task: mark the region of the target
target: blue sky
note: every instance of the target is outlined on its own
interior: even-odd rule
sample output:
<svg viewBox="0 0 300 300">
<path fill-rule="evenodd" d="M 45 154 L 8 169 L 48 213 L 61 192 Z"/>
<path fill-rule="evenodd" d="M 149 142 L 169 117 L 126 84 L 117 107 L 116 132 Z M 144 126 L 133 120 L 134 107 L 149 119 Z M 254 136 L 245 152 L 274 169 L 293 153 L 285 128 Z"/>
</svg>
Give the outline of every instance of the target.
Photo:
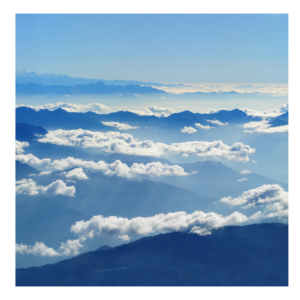
<svg viewBox="0 0 300 300">
<path fill-rule="evenodd" d="M 261 14 L 251 15 L 231 15 L 227 14 L 219 15 L 102 15 L 17 15 L 16 17 L 16 69 L 44 73 L 66 74 L 72 76 L 88 78 L 136 80 L 159 82 L 196 83 L 288 83 L 288 15 L 265 15 Z"/>
</svg>

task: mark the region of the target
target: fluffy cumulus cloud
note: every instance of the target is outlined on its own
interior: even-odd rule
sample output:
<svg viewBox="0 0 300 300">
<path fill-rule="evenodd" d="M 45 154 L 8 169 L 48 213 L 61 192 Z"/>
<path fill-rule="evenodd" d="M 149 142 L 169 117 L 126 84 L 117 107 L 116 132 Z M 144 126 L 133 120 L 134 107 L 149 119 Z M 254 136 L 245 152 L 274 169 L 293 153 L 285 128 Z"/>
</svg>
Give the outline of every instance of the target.
<svg viewBox="0 0 300 300">
<path fill-rule="evenodd" d="M 119 236 L 122 240 L 124 236 L 137 235 L 147 235 L 159 232 L 171 232 L 175 231 L 196 233 L 202 235 L 210 234 L 211 229 L 245 222 L 251 219 L 255 219 L 260 216 L 257 214 L 247 217 L 239 212 L 235 212 L 228 216 L 224 216 L 214 213 L 215 212 L 205 213 L 201 211 L 195 211 L 192 215 L 182 211 L 173 213 L 155 215 L 151 217 L 139 217 L 131 219 L 116 216 L 104 217 L 100 215 L 92 217 L 89 221 L 78 221 L 71 227 L 71 231 L 84 239 L 88 237 L 91 238 L 98 234 L 105 233 L 111 235 Z"/>
<path fill-rule="evenodd" d="M 75 192 L 75 187 L 73 186 L 66 186 L 66 184 L 61 180 L 57 180 L 47 186 L 40 186 L 36 185 L 36 182 L 31 179 L 21 179 L 23 180 L 16 181 L 16 194 L 21 193 L 31 195 L 36 195 L 40 194 L 47 195 L 59 195 L 70 196 L 74 196 Z"/>
<path fill-rule="evenodd" d="M 172 114 L 175 113 L 175 110 L 168 108 L 153 106 L 149 106 L 151 107 L 147 107 L 140 110 L 128 110 L 126 111 L 132 112 L 139 115 L 144 116 L 150 116 L 163 117 L 167 117 Z"/>
<path fill-rule="evenodd" d="M 29 146 L 29 143 L 27 142 L 21 142 L 16 140 L 15 143 L 15 150 L 16 154 L 20 154 L 24 152 L 24 149 L 22 149 Z"/>
<path fill-rule="evenodd" d="M 73 179 L 81 180 L 85 180 L 88 179 L 87 175 L 85 174 L 83 169 L 81 168 L 76 168 L 68 172 L 63 172 L 62 174 L 66 176 L 66 178 Z"/>
<path fill-rule="evenodd" d="M 274 127 L 270 127 L 270 124 L 265 120 L 261 121 L 255 122 L 250 122 L 243 125 L 244 126 L 242 127 L 247 129 L 243 131 L 245 132 L 250 133 L 256 132 L 261 133 L 274 133 L 287 132 L 288 130 L 288 125 L 278 126 Z"/>
<path fill-rule="evenodd" d="M 211 122 L 212 123 L 220 126 L 224 126 L 228 125 L 227 121 L 226 123 L 223 123 L 218 120 L 207 120 L 207 122 Z"/>
<path fill-rule="evenodd" d="M 159 162 L 153 162 L 145 164 L 141 163 L 134 163 L 129 167 L 125 164 L 118 160 L 110 164 L 100 160 L 101 161 L 96 162 L 92 161 L 86 161 L 71 157 L 67 157 L 69 158 L 51 161 L 51 159 L 47 159 L 47 161 L 42 165 L 53 170 L 63 170 L 68 168 L 79 167 L 67 172 L 61 173 L 70 179 L 77 179 L 81 180 L 87 177 L 82 168 L 84 168 L 93 171 L 98 171 L 103 172 L 107 175 L 112 175 L 116 174 L 117 176 L 129 178 L 134 178 L 140 175 L 157 176 L 182 176 L 189 175 L 189 173 L 185 172 L 183 168 L 177 165 L 173 165 L 163 164 Z M 31 154 L 21 155 L 17 156 L 17 159 L 22 162 L 27 163 L 32 166 L 41 165 L 41 160 L 37 158 Z"/>
<path fill-rule="evenodd" d="M 84 105 L 72 103 L 55 102 L 57 103 L 50 103 L 37 106 L 25 105 L 20 105 L 16 106 L 19 107 L 23 106 L 31 108 L 37 111 L 41 110 L 42 109 L 55 110 L 59 108 L 63 109 L 69 112 L 84 112 L 91 111 L 97 113 L 99 113 L 108 112 L 112 110 L 108 107 L 100 103 L 92 103 Z"/>
<path fill-rule="evenodd" d="M 194 128 L 193 127 L 189 127 L 185 126 L 182 130 L 181 128 L 181 132 L 184 133 L 192 134 L 198 131 Z"/>
<path fill-rule="evenodd" d="M 288 112 L 288 104 L 282 104 L 280 108 L 276 109 L 272 109 L 263 111 L 258 111 L 247 108 L 241 109 L 243 111 L 248 115 L 250 116 L 257 117 L 269 118 L 276 117 L 284 113 Z"/>
<path fill-rule="evenodd" d="M 31 254 L 45 256 L 53 257 L 54 256 L 60 256 L 60 253 L 59 253 L 52 248 L 47 247 L 43 242 L 36 242 L 35 245 L 31 246 L 20 244 L 16 244 L 16 253 L 23 254 Z"/>
<path fill-rule="evenodd" d="M 50 131 L 42 138 L 38 140 L 39 142 L 70 146 L 78 146 L 84 148 L 96 148 L 109 153 L 117 153 L 133 155 L 148 156 L 154 156 L 156 157 L 173 154 L 194 154 L 200 157 L 213 158 L 221 160 L 226 160 L 241 161 L 245 162 L 249 161 L 248 155 L 256 152 L 251 147 L 240 142 L 235 143 L 231 146 L 226 145 L 221 141 L 205 142 L 207 141 L 193 141 L 178 143 L 167 144 L 161 143 L 156 143 L 150 140 L 142 141 L 137 140 L 131 134 L 116 132 L 95 132 L 81 129 L 68 131 L 59 129 L 60 130 Z"/>
<path fill-rule="evenodd" d="M 53 248 L 48 247 L 42 242 L 36 242 L 34 246 L 29 245 L 17 244 L 16 242 L 16 253 L 21 254 L 30 254 L 44 256 L 52 257 L 57 256 L 71 256 L 78 255 L 81 248 L 85 246 L 81 244 L 79 239 L 75 239 L 77 240 L 68 240 L 64 243 L 60 243 L 62 244 L 58 250 L 54 250 Z"/>
<path fill-rule="evenodd" d="M 101 122 L 105 125 L 110 127 L 114 127 L 120 130 L 126 130 L 137 129 L 140 127 L 136 126 L 131 126 L 125 123 L 113 122 Z"/>
<path fill-rule="evenodd" d="M 264 205 L 266 206 L 265 211 L 265 217 L 270 217 L 279 216 L 279 217 L 288 215 L 288 192 L 284 191 L 284 189 L 277 184 L 271 185 L 264 185 L 260 187 L 246 191 L 240 196 L 236 198 L 229 197 L 225 197 L 220 200 L 222 202 L 232 206 L 244 205 L 244 208 L 247 208 L 255 206 Z"/>
<path fill-rule="evenodd" d="M 199 123 L 195 123 L 195 126 L 201 129 L 208 130 L 213 128 L 215 127 L 207 126 L 209 125 L 205 126 Z"/>
</svg>

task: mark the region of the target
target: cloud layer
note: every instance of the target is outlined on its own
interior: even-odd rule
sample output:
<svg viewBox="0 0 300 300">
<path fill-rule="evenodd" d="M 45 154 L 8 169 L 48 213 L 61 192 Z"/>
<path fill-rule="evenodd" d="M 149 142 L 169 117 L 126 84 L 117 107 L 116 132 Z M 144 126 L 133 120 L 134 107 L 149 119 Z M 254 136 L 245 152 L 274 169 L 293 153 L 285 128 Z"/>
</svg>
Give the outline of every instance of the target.
<svg viewBox="0 0 300 300">
<path fill-rule="evenodd" d="M 251 116 L 256 117 L 271 118 L 276 117 L 284 113 L 288 112 L 288 104 L 282 104 L 280 108 L 276 109 L 272 109 L 263 111 L 258 111 L 247 108 L 241 109 L 243 111 L 248 115 Z"/>
<path fill-rule="evenodd" d="M 125 123 L 113 122 L 103 122 L 101 123 L 107 126 L 114 127 L 120 130 L 126 130 L 137 129 L 140 127 L 136 126 L 131 126 Z"/>
<path fill-rule="evenodd" d="M 263 120 L 265 121 L 254 122 L 250 122 L 243 125 L 243 128 L 249 128 L 252 130 L 244 130 L 244 132 L 251 133 L 255 132 L 262 133 L 273 133 L 288 132 L 288 129 L 289 125 L 279 126 L 274 127 L 270 127 L 270 124 L 267 122 L 269 121 Z"/>
<path fill-rule="evenodd" d="M 60 130 L 50 131 L 42 138 L 38 140 L 39 142 L 70 146 L 78 146 L 84 148 L 96 148 L 109 153 L 117 153 L 133 155 L 148 156 L 153 156 L 158 157 L 173 154 L 195 154 L 200 157 L 214 158 L 221 160 L 229 160 L 246 162 L 249 161 L 248 155 L 256 152 L 251 147 L 240 142 L 235 143 L 231 146 L 226 145 L 221 141 L 205 142 L 207 141 L 192 141 L 180 143 L 173 143 L 169 145 L 162 143 L 156 143 L 150 140 L 143 141 L 139 141 L 129 134 L 117 132 L 95 132 L 81 129 L 68 131 L 59 129 Z"/>
<path fill-rule="evenodd" d="M 57 180 L 49 185 L 47 186 L 37 186 L 35 181 L 31 179 L 21 179 L 23 180 L 16 181 L 16 194 L 21 193 L 31 195 L 36 195 L 40 194 L 47 195 L 59 195 L 70 196 L 74 196 L 75 192 L 75 187 L 73 186 L 66 186 L 66 184 L 61 180 Z"/>
<path fill-rule="evenodd" d="M 116 175 L 121 177 L 132 178 L 138 177 L 139 175 L 158 176 L 182 176 L 189 175 L 189 173 L 185 172 L 183 168 L 177 165 L 173 165 L 163 164 L 159 162 L 153 162 L 145 164 L 134 163 L 130 167 L 118 160 L 110 164 L 100 160 L 99 162 L 81 160 L 76 158 L 70 157 L 63 159 L 51 161 L 51 159 L 45 159 L 41 160 L 31 154 L 24 155 L 16 155 L 16 159 L 23 163 L 26 163 L 32 166 L 41 166 L 49 168 L 53 170 L 62 170 L 74 167 L 79 167 L 79 168 L 63 173 L 68 179 L 87 179 L 85 174 L 82 168 L 94 171 L 100 171 L 107 175 Z"/>
<path fill-rule="evenodd" d="M 163 117 L 167 117 L 172 114 L 175 113 L 175 110 L 168 108 L 153 106 L 149 106 L 151 107 L 146 107 L 140 110 L 132 110 L 130 109 L 126 111 L 132 112 L 138 115 L 143 116 L 150 116 Z"/>
</svg>

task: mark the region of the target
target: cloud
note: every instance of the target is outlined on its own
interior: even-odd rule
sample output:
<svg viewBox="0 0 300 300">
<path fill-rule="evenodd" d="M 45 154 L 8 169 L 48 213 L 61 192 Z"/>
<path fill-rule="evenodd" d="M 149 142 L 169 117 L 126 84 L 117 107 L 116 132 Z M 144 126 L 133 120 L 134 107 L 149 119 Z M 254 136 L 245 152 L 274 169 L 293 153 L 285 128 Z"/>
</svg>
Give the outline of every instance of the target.
<svg viewBox="0 0 300 300">
<path fill-rule="evenodd" d="M 185 126 L 182 130 L 181 128 L 181 132 L 184 133 L 192 134 L 198 131 L 194 128 L 193 127 L 189 127 Z"/>
<path fill-rule="evenodd" d="M 78 146 L 84 148 L 96 148 L 109 153 L 118 153 L 131 155 L 150 156 L 158 157 L 173 154 L 180 154 L 185 153 L 190 154 L 194 154 L 200 157 L 204 157 L 213 158 L 221 160 L 226 160 L 241 161 L 245 162 L 249 161 L 248 155 L 256 152 L 251 147 L 240 142 L 236 142 L 231 146 L 229 146 L 220 141 L 207 142 L 203 141 L 192 141 L 179 143 L 165 144 L 160 142 L 156 143 L 150 140 L 142 141 L 137 140 L 131 134 L 116 132 L 94 132 L 92 131 L 79 129 L 71 131 L 59 129 L 60 130 L 50 131 L 42 138 L 38 140 L 39 142 L 70 146 Z"/>
<path fill-rule="evenodd" d="M 51 161 L 51 159 L 47 159 L 45 166 L 54 170 L 61 170 L 74 167 L 80 167 L 77 169 L 62 173 L 68 178 L 81 179 L 86 179 L 82 169 L 83 168 L 94 171 L 100 171 L 107 175 L 112 175 L 116 174 L 117 176 L 129 178 L 134 178 L 140 175 L 157 176 L 182 176 L 189 175 L 189 173 L 185 172 L 183 168 L 177 165 L 173 165 L 163 164 L 160 162 L 153 162 L 145 164 L 140 163 L 134 163 L 129 167 L 125 164 L 118 160 L 110 164 L 106 163 L 107 162 L 101 160 L 97 162 L 91 161 L 86 161 L 71 157 L 67 157 L 69 158 Z M 32 155 L 28 153 L 29 159 L 24 155 L 17 156 L 17 159 L 23 162 L 27 162 L 30 166 L 35 166 L 35 164 L 40 164 L 40 160 Z"/>
<path fill-rule="evenodd" d="M 43 242 L 36 242 L 34 246 L 29 246 L 21 244 L 16 244 L 16 252 L 20 254 L 31 254 L 45 256 L 49 256 L 51 257 L 56 256 L 60 256 L 60 254 L 52 248 L 47 247 Z"/>
<path fill-rule="evenodd" d="M 97 113 L 99 113 L 108 112 L 112 110 L 108 107 L 102 104 L 98 103 L 90 103 L 85 105 L 70 103 L 57 102 L 55 103 L 50 103 L 37 106 L 26 105 L 22 104 L 17 106 L 18 107 L 28 107 L 37 111 L 41 110 L 42 109 L 55 110 L 59 108 L 63 109 L 69 112 L 84 112 L 91 111 Z"/>
<path fill-rule="evenodd" d="M 276 117 L 284 113 L 288 112 L 288 104 L 284 104 L 278 109 L 273 109 L 262 111 L 258 111 L 247 108 L 240 109 L 243 111 L 249 116 L 257 117 L 270 118 Z"/>
<path fill-rule="evenodd" d="M 73 186 L 68 187 L 62 180 L 57 180 L 49 185 L 44 187 L 45 186 L 37 186 L 35 181 L 31 179 L 23 179 L 19 181 L 16 181 L 16 194 L 21 193 L 31 195 L 36 195 L 40 194 L 47 195 L 59 195 L 70 196 L 74 196 L 75 192 L 75 187 Z"/>
<path fill-rule="evenodd" d="M 85 247 L 81 244 L 79 239 L 73 240 L 68 239 L 66 243 L 61 243 L 59 250 L 61 254 L 59 255 L 67 256 L 74 255 L 78 255 L 79 253 L 80 248 Z"/>
<path fill-rule="evenodd" d="M 270 127 L 270 124 L 266 120 L 255 122 L 250 122 L 243 125 L 243 128 L 249 128 L 253 130 L 244 130 L 244 132 L 251 133 L 255 132 L 262 133 L 272 133 L 287 132 L 288 130 L 288 125 L 279 126 L 275 127 Z"/>
<path fill-rule="evenodd" d="M 226 123 L 223 123 L 217 120 L 207 120 L 207 122 L 210 122 L 217 125 L 224 126 L 228 125 L 227 121 Z"/>
<path fill-rule="evenodd" d="M 207 84 L 188 84 L 190 85 L 170 86 L 153 86 L 154 88 L 162 90 L 168 93 L 178 94 L 189 93 L 194 93 L 198 92 L 203 93 L 219 93 L 234 92 L 240 94 L 267 94 L 271 96 L 281 96 L 288 95 L 288 84 L 272 84 L 258 85 L 260 86 L 255 85 L 251 85 L 237 86 L 234 84 L 219 84 L 215 85 Z"/>
<path fill-rule="evenodd" d="M 214 128 L 215 127 L 207 126 L 209 125 L 206 126 L 202 125 L 199 123 L 195 123 L 195 126 L 202 129 L 207 130 Z"/>
<path fill-rule="evenodd" d="M 43 171 L 38 174 L 29 174 L 29 176 L 41 176 L 48 175 L 52 173 L 52 171 L 48 170 L 50 171 Z"/>
<path fill-rule="evenodd" d="M 246 178 L 242 178 L 237 180 L 239 182 L 246 181 L 248 179 Z"/>
<path fill-rule="evenodd" d="M 16 154 L 20 154 L 24 152 L 24 149 L 22 149 L 29 146 L 29 143 L 27 142 L 21 142 L 16 140 L 15 143 L 15 150 Z"/>
<path fill-rule="evenodd" d="M 186 153 L 183 153 L 182 156 L 184 157 L 188 157 L 190 156 Z"/>
<path fill-rule="evenodd" d="M 196 233 L 201 235 L 205 234 L 209 234 L 211 229 L 245 222 L 251 219 L 255 219 L 259 217 L 259 214 L 253 215 L 251 217 L 247 217 L 239 212 L 235 212 L 230 215 L 225 217 L 219 214 L 213 212 L 207 213 L 200 211 L 196 211 L 190 215 L 183 211 L 182 211 L 173 213 L 155 215 L 151 217 L 139 217 L 131 219 L 116 216 L 104 217 L 100 215 L 92 217 L 89 221 L 79 221 L 71 226 L 71 232 L 75 233 L 81 238 L 93 237 L 102 233 L 118 236 L 122 239 L 124 235 L 147 235 L 159 232 L 171 232 L 175 231 Z"/>
<path fill-rule="evenodd" d="M 83 169 L 81 168 L 76 168 L 68 172 L 63 172 L 62 175 L 63 173 L 66 177 L 67 178 L 73 179 L 84 180 L 88 179 L 87 175 L 85 174 Z"/>
<path fill-rule="evenodd" d="M 260 187 L 246 191 L 240 196 L 236 198 L 228 197 L 224 197 L 219 201 L 228 204 L 232 206 L 241 205 L 246 205 L 245 208 L 259 205 L 268 204 L 274 202 L 280 202 L 286 205 L 288 204 L 288 192 L 284 191 L 284 189 L 277 184 L 271 185 L 264 185 Z"/>
<path fill-rule="evenodd" d="M 239 173 L 242 175 L 253 173 L 252 172 L 248 170 L 244 170 Z"/>
<path fill-rule="evenodd" d="M 163 117 L 167 117 L 172 114 L 175 113 L 175 110 L 168 108 L 153 106 L 149 106 L 151 107 L 146 107 L 140 110 L 132 110 L 130 109 L 126 111 L 128 111 L 136 114 L 142 116 L 150 116 Z"/>
<path fill-rule="evenodd" d="M 16 160 L 20 161 L 22 163 L 28 164 L 32 166 L 38 166 L 42 167 L 50 165 L 51 159 L 48 158 L 44 159 L 40 159 L 36 157 L 30 153 L 25 155 L 23 154 L 16 155 Z"/>
<path fill-rule="evenodd" d="M 141 127 L 135 126 L 131 126 L 127 124 L 123 123 L 115 122 L 102 122 L 103 124 L 107 126 L 114 127 L 120 130 L 126 130 L 137 129 Z"/>
<path fill-rule="evenodd" d="M 254 160 L 251 161 L 256 164 L 258 163 Z"/>
</svg>

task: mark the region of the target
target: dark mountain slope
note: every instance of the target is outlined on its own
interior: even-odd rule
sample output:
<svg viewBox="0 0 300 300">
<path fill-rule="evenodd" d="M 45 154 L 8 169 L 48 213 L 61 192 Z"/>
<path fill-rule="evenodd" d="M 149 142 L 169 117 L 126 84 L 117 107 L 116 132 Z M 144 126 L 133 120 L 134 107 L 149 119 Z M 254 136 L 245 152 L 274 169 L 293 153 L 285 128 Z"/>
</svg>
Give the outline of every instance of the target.
<svg viewBox="0 0 300 300">
<path fill-rule="evenodd" d="M 21 163 L 18 161 L 16 161 L 16 180 L 20 180 L 24 178 L 27 178 L 29 174 L 37 174 L 39 171 L 36 169 L 26 164 Z"/>
<path fill-rule="evenodd" d="M 205 236 L 177 232 L 144 238 L 131 243 L 108 250 L 85 253 L 74 258 L 50 265 L 16 270 L 16 286 L 137 286 L 288 286 L 288 226 L 274 223 L 272 224 L 259 224 L 244 226 L 230 226 L 214 230 L 211 235 Z"/>
<path fill-rule="evenodd" d="M 43 135 L 48 133 L 48 131 L 42 127 L 40 126 L 36 126 L 26 123 L 18 123 L 17 121 L 16 126 L 16 140 L 21 141 L 31 141 L 37 139 L 36 134 L 39 135 Z"/>
</svg>

